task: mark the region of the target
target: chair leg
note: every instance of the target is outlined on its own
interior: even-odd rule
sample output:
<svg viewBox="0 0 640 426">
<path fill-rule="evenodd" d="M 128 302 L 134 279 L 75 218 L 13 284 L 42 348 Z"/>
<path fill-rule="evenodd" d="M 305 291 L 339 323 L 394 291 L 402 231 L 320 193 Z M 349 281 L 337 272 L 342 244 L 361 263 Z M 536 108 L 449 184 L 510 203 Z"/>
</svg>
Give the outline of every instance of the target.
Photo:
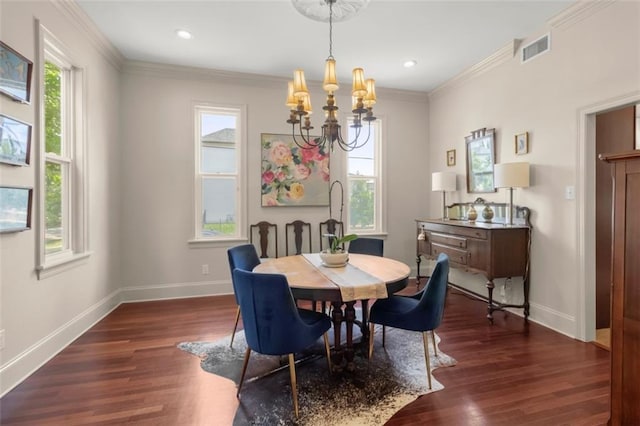
<svg viewBox="0 0 640 426">
<path fill-rule="evenodd" d="M 386 339 L 386 327 L 384 324 L 382 327 L 382 346 L 385 347 Z"/>
<path fill-rule="evenodd" d="M 240 381 L 238 386 L 237 397 L 239 397 L 240 391 L 243 384 L 243 382 L 248 364 L 251 352 L 251 348 L 247 348 L 245 354 L 243 366 Z"/>
<path fill-rule="evenodd" d="M 296 418 L 298 418 L 299 414 L 298 400 L 297 391 L 297 382 L 296 378 L 295 365 L 294 355 L 292 352 L 289 356 L 289 366 L 293 400 L 294 410 Z"/>
<path fill-rule="evenodd" d="M 239 320 L 241 311 L 240 308 L 240 306 L 238 305 L 236 314 L 235 323 L 233 330 L 231 339 L 230 346 L 232 348 L 233 343 Z"/>
<path fill-rule="evenodd" d="M 433 330 L 431 330 L 431 334 L 434 351 L 434 355 L 437 357 L 438 356 L 436 342 L 435 335 L 435 331 Z"/>
<path fill-rule="evenodd" d="M 330 351 L 329 341 L 327 332 L 326 331 L 323 335 L 327 360 L 330 374 L 333 373 L 332 366 Z"/>
<path fill-rule="evenodd" d="M 371 359 L 373 354 L 374 338 L 374 330 L 375 324 L 371 322 L 369 322 L 369 332 L 370 330 L 369 337 L 369 350 L 368 356 L 369 362 Z"/>
<path fill-rule="evenodd" d="M 431 391 L 432 387 L 431 375 L 430 362 L 430 358 L 428 348 L 428 336 L 427 331 L 423 332 L 422 331 L 423 339 L 423 343 L 425 355 L 426 368 L 427 370 L 428 386 Z"/>
</svg>

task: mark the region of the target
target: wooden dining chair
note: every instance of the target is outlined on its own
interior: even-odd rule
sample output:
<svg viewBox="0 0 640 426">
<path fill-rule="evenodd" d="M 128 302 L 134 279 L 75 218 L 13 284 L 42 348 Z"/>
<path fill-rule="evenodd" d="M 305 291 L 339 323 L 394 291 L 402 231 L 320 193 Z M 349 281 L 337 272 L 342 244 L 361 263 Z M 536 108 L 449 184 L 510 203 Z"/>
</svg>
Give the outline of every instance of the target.
<svg viewBox="0 0 640 426">
<path fill-rule="evenodd" d="M 302 242 L 308 242 L 308 249 L 307 253 L 312 253 L 311 224 L 300 220 L 296 220 L 285 225 L 285 251 L 287 256 L 295 254 L 296 255 L 302 254 L 303 250 L 306 245 Z M 291 244 L 291 250 L 289 249 Z"/>
<path fill-rule="evenodd" d="M 344 227 L 343 222 L 331 218 L 326 221 L 320 222 L 319 226 L 320 240 L 320 251 L 324 250 L 323 249 L 323 243 L 328 242 L 326 235 L 329 234 L 335 235 L 339 237 L 344 237 Z"/>
<path fill-rule="evenodd" d="M 254 244 L 254 239 L 259 240 L 260 258 L 262 259 L 272 257 L 278 257 L 278 240 L 277 225 L 266 221 L 261 221 L 257 223 L 250 225 L 250 243 Z M 270 251 L 274 255 L 272 256 L 268 255 Z"/>
</svg>

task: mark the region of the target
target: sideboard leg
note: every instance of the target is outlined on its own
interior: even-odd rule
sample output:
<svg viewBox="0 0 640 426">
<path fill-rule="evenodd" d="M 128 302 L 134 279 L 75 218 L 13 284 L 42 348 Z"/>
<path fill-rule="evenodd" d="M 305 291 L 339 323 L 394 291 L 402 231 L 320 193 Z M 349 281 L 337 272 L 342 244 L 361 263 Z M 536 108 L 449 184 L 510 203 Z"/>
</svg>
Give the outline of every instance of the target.
<svg viewBox="0 0 640 426">
<path fill-rule="evenodd" d="M 488 280 L 486 284 L 486 286 L 488 290 L 488 297 L 487 318 L 493 325 L 493 314 L 492 316 L 493 308 L 493 291 L 495 287 L 493 280 Z"/>
<path fill-rule="evenodd" d="M 419 254 L 416 258 L 417 271 L 416 278 L 416 285 L 417 289 L 419 289 L 420 279 L 420 271 L 421 257 Z"/>
</svg>

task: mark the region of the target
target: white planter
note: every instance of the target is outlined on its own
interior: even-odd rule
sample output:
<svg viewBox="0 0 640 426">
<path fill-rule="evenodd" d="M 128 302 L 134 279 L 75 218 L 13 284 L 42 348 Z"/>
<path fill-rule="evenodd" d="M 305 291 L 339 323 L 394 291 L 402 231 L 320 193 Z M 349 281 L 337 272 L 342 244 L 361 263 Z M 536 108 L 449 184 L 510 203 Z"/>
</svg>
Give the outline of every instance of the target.
<svg viewBox="0 0 640 426">
<path fill-rule="evenodd" d="M 322 251 L 324 252 L 320 252 L 320 257 L 323 263 L 327 266 L 331 267 L 335 267 L 344 266 L 348 261 L 348 252 L 344 252 L 332 253 L 326 252 Z"/>
</svg>

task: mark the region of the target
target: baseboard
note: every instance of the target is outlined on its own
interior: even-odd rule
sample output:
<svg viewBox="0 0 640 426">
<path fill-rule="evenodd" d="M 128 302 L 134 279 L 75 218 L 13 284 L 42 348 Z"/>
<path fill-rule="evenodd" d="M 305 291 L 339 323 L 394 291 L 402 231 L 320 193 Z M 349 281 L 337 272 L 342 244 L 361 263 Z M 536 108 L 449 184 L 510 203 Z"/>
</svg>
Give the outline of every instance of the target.
<svg viewBox="0 0 640 426">
<path fill-rule="evenodd" d="M 534 303 L 530 303 L 530 315 L 529 320 L 567 336 L 576 339 L 576 321 L 575 317 L 552 309 L 548 307 Z"/>
<path fill-rule="evenodd" d="M 175 283 L 147 286 L 136 286 L 124 287 L 120 290 L 121 294 L 121 299 L 123 303 L 170 299 L 174 299 L 196 297 L 232 294 L 233 292 L 232 283 L 228 280 L 223 281 L 211 281 L 180 283 Z"/>
<path fill-rule="evenodd" d="M 188 283 L 176 283 L 160 285 L 124 287 L 112 293 L 87 309 L 0 367 L 0 398 L 6 394 L 70 344 L 116 308 L 122 303 L 207 296 L 232 294 L 232 286 L 229 280 Z"/>
<path fill-rule="evenodd" d="M 61 351 L 81 335 L 116 308 L 121 302 L 119 289 L 91 306 L 57 329 L 0 367 L 0 398 L 24 380 Z"/>
</svg>

